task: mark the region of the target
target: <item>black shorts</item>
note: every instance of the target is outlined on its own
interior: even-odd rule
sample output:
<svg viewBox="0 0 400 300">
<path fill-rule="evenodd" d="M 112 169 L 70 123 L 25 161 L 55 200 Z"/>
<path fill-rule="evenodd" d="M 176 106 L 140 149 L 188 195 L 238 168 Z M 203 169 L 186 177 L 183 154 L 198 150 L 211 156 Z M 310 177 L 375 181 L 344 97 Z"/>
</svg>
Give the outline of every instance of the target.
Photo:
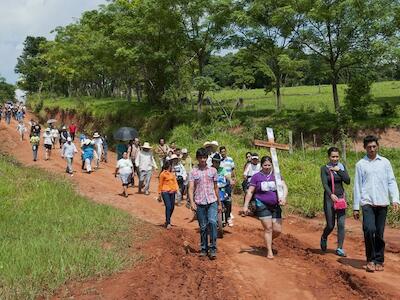
<svg viewBox="0 0 400 300">
<path fill-rule="evenodd" d="M 44 147 L 47 149 L 51 150 L 52 149 L 52 145 L 48 144 L 44 144 Z"/>
<path fill-rule="evenodd" d="M 281 208 L 279 204 L 273 205 L 267 205 L 261 201 L 256 199 L 255 201 L 256 205 L 256 215 L 260 220 L 267 219 L 281 219 L 282 217 L 282 212 Z"/>
</svg>

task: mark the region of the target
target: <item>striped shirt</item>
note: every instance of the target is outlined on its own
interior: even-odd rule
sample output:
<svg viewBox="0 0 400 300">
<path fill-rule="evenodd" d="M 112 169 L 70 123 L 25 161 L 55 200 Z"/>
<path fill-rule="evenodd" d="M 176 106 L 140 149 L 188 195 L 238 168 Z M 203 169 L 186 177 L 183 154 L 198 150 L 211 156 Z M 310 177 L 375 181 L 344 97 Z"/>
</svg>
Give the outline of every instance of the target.
<svg viewBox="0 0 400 300">
<path fill-rule="evenodd" d="M 231 175 L 235 167 L 235 165 L 234 161 L 231 157 L 227 156 L 221 162 L 221 166 L 226 170 L 227 174 L 227 175 Z"/>
</svg>

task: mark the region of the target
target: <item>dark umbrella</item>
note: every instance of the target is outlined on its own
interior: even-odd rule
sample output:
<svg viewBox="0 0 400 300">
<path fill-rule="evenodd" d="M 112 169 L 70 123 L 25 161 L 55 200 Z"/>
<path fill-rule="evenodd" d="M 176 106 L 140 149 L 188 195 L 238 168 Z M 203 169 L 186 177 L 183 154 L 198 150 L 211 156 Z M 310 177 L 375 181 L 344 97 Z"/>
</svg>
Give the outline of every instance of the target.
<svg viewBox="0 0 400 300">
<path fill-rule="evenodd" d="M 136 129 L 135 128 L 127 127 L 122 127 L 115 131 L 113 135 L 115 140 L 127 141 L 132 140 L 138 137 L 138 133 Z"/>
</svg>

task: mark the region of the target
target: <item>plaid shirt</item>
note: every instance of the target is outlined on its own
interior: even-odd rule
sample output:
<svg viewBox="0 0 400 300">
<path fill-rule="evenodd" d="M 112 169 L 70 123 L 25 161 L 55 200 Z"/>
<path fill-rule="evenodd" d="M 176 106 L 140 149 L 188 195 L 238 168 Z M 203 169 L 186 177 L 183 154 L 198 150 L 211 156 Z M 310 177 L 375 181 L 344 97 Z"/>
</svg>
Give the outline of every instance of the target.
<svg viewBox="0 0 400 300">
<path fill-rule="evenodd" d="M 202 170 L 198 168 L 194 168 L 190 174 L 189 179 L 190 182 L 194 182 L 194 200 L 197 205 L 205 205 L 213 203 L 217 201 L 217 197 L 215 193 L 214 186 L 214 182 L 217 182 L 218 177 L 216 168 L 211 167 L 207 167 Z"/>
</svg>

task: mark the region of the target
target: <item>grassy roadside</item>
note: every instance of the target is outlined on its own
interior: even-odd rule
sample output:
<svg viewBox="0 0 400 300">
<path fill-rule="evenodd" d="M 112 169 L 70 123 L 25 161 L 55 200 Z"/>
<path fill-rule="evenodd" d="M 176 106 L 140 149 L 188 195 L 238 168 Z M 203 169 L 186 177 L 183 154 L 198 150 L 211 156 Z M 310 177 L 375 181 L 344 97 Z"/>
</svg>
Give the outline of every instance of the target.
<svg viewBox="0 0 400 300">
<path fill-rule="evenodd" d="M 107 206 L 95 204 L 76 194 L 71 184 L 62 179 L 35 168 L 25 168 L 10 158 L 0 154 L 0 230 L 1 234 L 0 247 L 0 299 L 33 299 L 40 295 L 49 295 L 62 284 L 70 280 L 78 280 L 94 276 L 106 275 L 121 269 L 141 259 L 141 253 L 132 253 L 130 246 L 142 238 L 132 230 L 142 223 L 128 214 Z"/>
</svg>

